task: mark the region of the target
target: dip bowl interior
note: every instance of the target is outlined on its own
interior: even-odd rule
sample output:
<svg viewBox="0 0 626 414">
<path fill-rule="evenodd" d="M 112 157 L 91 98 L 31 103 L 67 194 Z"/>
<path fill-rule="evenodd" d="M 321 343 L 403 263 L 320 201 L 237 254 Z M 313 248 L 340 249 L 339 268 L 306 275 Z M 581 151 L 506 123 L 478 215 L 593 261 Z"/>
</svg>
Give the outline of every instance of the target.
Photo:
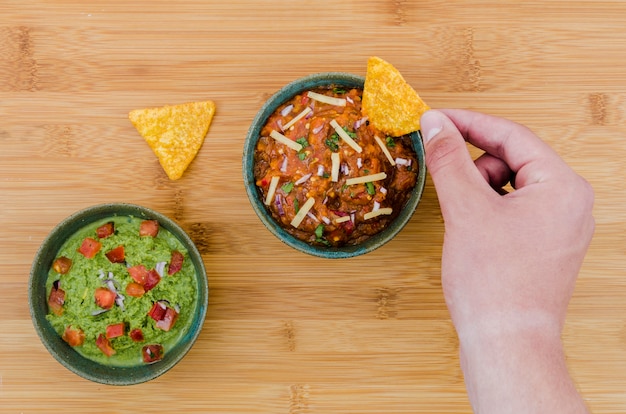
<svg viewBox="0 0 626 414">
<path fill-rule="evenodd" d="M 205 268 L 200 254 L 191 239 L 174 221 L 155 211 L 136 205 L 121 203 L 112 203 L 93 206 L 75 213 L 58 224 L 45 239 L 37 252 L 32 265 L 29 283 L 29 305 L 33 324 L 43 344 L 54 358 L 69 370 L 82 377 L 98 383 L 113 385 L 130 385 L 149 381 L 165 373 L 180 361 L 190 349 L 199 335 L 205 319 L 208 303 L 208 285 Z M 46 284 L 49 270 L 61 246 L 76 232 L 88 224 L 112 216 L 131 216 L 143 219 L 155 219 L 159 221 L 160 226 L 173 234 L 187 249 L 194 268 L 197 281 L 197 293 L 196 304 L 190 324 L 175 346 L 166 350 L 162 360 L 154 363 L 125 367 L 103 365 L 82 356 L 62 339 L 46 318 L 48 311 Z"/>
<path fill-rule="evenodd" d="M 296 95 L 311 89 L 328 85 L 332 85 L 362 89 L 365 81 L 364 77 L 342 72 L 324 72 L 310 75 L 291 82 L 278 91 L 266 101 L 254 118 L 245 138 L 242 161 L 244 184 L 250 202 L 255 212 L 266 228 L 280 240 L 289 246 L 304 253 L 319 257 L 332 259 L 353 257 L 368 253 L 384 245 L 396 236 L 410 220 L 419 203 L 425 183 L 426 173 L 423 142 L 419 131 L 409 134 L 416 154 L 419 166 L 416 183 L 411 195 L 400 214 L 382 231 L 372 236 L 360 244 L 337 247 L 315 246 L 298 239 L 285 230 L 272 217 L 264 205 L 261 193 L 255 183 L 254 170 L 254 158 L 255 148 L 261 132 L 269 117 L 275 112 L 278 107 Z"/>
</svg>

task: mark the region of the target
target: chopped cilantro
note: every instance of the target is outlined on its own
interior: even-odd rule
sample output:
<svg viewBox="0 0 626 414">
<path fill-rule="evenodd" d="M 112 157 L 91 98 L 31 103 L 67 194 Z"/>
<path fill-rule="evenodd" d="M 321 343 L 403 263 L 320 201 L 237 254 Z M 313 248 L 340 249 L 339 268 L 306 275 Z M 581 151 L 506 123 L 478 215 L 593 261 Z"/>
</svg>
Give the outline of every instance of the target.
<svg viewBox="0 0 626 414">
<path fill-rule="evenodd" d="M 333 93 L 338 94 L 345 94 L 347 91 L 345 89 L 337 87 L 333 88 Z"/>
<path fill-rule="evenodd" d="M 294 209 L 296 214 L 298 213 L 299 209 L 299 202 L 297 198 L 295 199 L 294 200 Z"/>
<path fill-rule="evenodd" d="M 315 234 L 317 238 L 317 239 L 321 239 L 323 236 L 324 229 L 324 225 L 321 224 L 317 226 L 315 230 Z"/>
<path fill-rule="evenodd" d="M 366 185 L 367 191 L 369 195 L 374 195 L 375 193 L 375 187 L 373 183 L 371 182 L 367 182 Z"/>
<path fill-rule="evenodd" d="M 281 186 L 281 189 L 286 193 L 284 194 L 289 194 L 292 190 L 294 187 L 294 183 L 292 182 L 287 182 Z"/>
<path fill-rule="evenodd" d="M 331 151 L 335 152 L 339 151 L 339 136 L 335 133 L 325 140 L 325 144 Z"/>
<path fill-rule="evenodd" d="M 304 147 L 310 146 L 309 145 L 309 144 L 306 138 L 307 137 L 301 137 L 296 140 L 297 144 L 298 143 Z"/>
<path fill-rule="evenodd" d="M 307 154 L 304 152 L 300 152 L 297 154 L 299 159 L 302 161 L 306 158 Z"/>
<path fill-rule="evenodd" d="M 350 131 L 345 125 L 343 128 L 346 133 L 353 139 L 355 139 L 357 138 L 357 134 L 353 131 Z"/>
<path fill-rule="evenodd" d="M 393 138 L 389 136 L 387 136 L 386 139 L 386 145 L 390 148 L 394 148 L 396 144 Z"/>
<path fill-rule="evenodd" d="M 322 177 L 326 179 L 330 178 L 331 175 L 329 173 L 325 172 L 322 175 Z"/>
</svg>

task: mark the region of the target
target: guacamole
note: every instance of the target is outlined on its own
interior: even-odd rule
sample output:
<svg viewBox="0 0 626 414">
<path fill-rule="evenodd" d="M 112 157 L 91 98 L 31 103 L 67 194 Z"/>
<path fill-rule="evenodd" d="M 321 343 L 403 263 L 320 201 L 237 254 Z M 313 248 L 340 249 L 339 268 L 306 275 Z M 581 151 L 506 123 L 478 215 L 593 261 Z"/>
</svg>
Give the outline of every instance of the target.
<svg viewBox="0 0 626 414">
<path fill-rule="evenodd" d="M 179 240 L 156 221 L 129 216 L 113 216 L 87 225 L 78 231 L 62 245 L 49 271 L 46 285 L 49 309 L 47 318 L 59 335 L 79 353 L 89 359 L 110 366 L 132 366 L 159 361 L 189 329 L 196 305 L 198 289 L 194 267 L 185 248 Z"/>
</svg>

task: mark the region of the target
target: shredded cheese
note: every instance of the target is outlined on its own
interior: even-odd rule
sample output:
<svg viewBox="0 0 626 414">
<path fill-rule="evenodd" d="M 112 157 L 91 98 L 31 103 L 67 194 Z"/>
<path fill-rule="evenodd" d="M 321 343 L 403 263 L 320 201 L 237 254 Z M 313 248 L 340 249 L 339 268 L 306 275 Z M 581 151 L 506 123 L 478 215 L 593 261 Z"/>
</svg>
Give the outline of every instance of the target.
<svg viewBox="0 0 626 414">
<path fill-rule="evenodd" d="M 310 197 L 300 209 L 296 215 L 295 215 L 290 224 L 294 227 L 296 228 L 300 225 L 303 220 L 307 215 L 307 214 L 313 206 L 315 202 L 314 198 Z"/>
<path fill-rule="evenodd" d="M 340 154 L 338 153 L 334 153 L 334 151 L 331 155 L 331 181 L 333 182 L 337 182 L 339 178 L 340 160 Z"/>
<path fill-rule="evenodd" d="M 382 180 L 386 178 L 387 176 L 385 172 L 381 172 L 379 173 L 373 174 L 365 176 L 350 178 L 347 179 L 345 183 L 347 185 L 352 185 L 370 182 Z"/>
<path fill-rule="evenodd" d="M 293 119 L 283 126 L 283 130 L 286 130 L 296 123 L 297 121 L 301 119 L 305 116 L 310 112 L 312 111 L 310 107 L 307 106 L 304 110 L 294 117 Z"/>
<path fill-rule="evenodd" d="M 334 119 L 330 121 L 330 125 L 334 128 L 338 135 L 351 147 L 357 152 L 360 153 L 362 152 L 362 148 L 351 138 L 341 126 L 337 123 L 335 119 Z"/>
<path fill-rule="evenodd" d="M 374 138 L 377 143 L 393 167 L 397 164 L 396 163 L 385 144 L 383 142 L 376 134 Z"/>
<path fill-rule="evenodd" d="M 346 106 L 346 99 L 332 97 L 310 91 L 307 93 L 308 97 L 317 101 L 328 104 L 338 106 Z"/>
<path fill-rule="evenodd" d="M 392 214 L 392 208 L 388 207 L 383 207 L 385 208 L 380 208 L 377 210 L 369 212 L 364 214 L 364 220 L 367 220 L 376 217 L 380 215 L 388 215 Z"/>
<path fill-rule="evenodd" d="M 338 224 L 349 221 L 351 220 L 350 216 L 341 216 L 343 217 L 339 217 L 335 219 L 334 218 L 334 223 L 337 224 Z"/>
<path fill-rule="evenodd" d="M 292 140 L 280 133 L 274 130 L 272 130 L 270 134 L 270 137 L 296 151 L 300 151 L 303 148 L 302 145 Z"/>
<path fill-rule="evenodd" d="M 266 197 L 265 201 L 265 205 L 269 205 L 272 201 L 275 194 L 276 189 L 278 185 L 280 177 L 279 176 L 276 176 L 272 177 Z"/>
</svg>

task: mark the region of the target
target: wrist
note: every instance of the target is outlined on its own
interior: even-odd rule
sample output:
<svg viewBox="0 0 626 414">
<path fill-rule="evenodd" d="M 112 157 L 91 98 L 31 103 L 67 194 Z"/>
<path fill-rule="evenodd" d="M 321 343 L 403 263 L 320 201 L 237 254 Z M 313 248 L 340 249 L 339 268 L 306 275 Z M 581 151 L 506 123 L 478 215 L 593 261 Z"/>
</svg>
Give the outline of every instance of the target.
<svg viewBox="0 0 626 414">
<path fill-rule="evenodd" d="M 494 317 L 482 319 L 471 332 L 459 332 L 461 365 L 464 374 L 469 396 L 475 412 L 488 413 L 520 412 L 585 413 L 586 409 L 568 373 L 560 333 L 560 324 L 544 315 L 525 315 L 514 317 Z"/>
</svg>

